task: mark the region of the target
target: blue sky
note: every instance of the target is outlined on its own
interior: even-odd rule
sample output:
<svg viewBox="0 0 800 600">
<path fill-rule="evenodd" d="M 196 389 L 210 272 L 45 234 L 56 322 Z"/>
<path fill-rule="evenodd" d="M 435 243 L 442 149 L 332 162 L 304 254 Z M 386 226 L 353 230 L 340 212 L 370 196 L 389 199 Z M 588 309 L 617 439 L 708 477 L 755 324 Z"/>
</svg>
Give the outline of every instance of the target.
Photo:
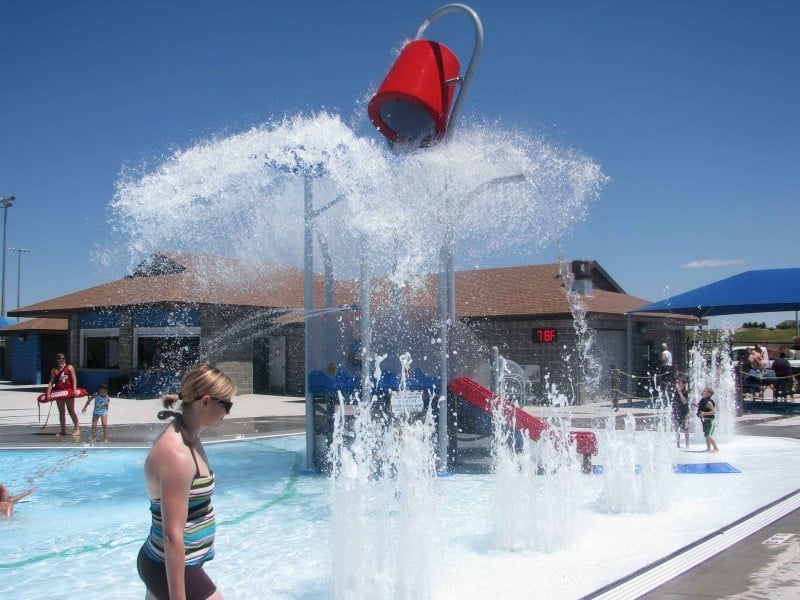
<svg viewBox="0 0 800 600">
<path fill-rule="evenodd" d="M 800 185 L 800 123 L 797 60 L 800 55 L 800 3 L 789 1 L 644 1 L 504 2 L 478 0 L 468 3 L 480 15 L 485 29 L 485 49 L 464 106 L 464 118 L 494 121 L 547 138 L 554 145 L 575 148 L 591 156 L 611 179 L 583 222 L 563 244 L 565 257 L 596 259 L 628 293 L 656 301 L 746 270 L 797 266 L 794 234 Z M 128 242 L 111 236 L 107 208 L 122 168 L 158 164 L 171 152 L 212 136 L 234 134 L 277 117 L 327 109 L 372 136 L 363 106 L 390 67 L 394 52 L 443 1 L 274 3 L 255 1 L 141 2 L 6 0 L 0 2 L 2 34 L 0 105 L 0 194 L 18 197 L 8 214 L 8 246 L 32 249 L 22 260 L 21 305 L 25 305 L 116 279 L 125 273 L 93 262 L 93 246 L 120 247 Z M 450 46 L 467 63 L 474 33 L 469 19 L 454 13 L 429 26 L 428 35 Z M 6 309 L 16 308 L 17 255 L 7 255 Z M 745 320 L 776 322 L 793 314 L 730 317 L 733 325 Z M 553 262 L 558 254 L 552 248 L 533 262 Z"/>
</svg>

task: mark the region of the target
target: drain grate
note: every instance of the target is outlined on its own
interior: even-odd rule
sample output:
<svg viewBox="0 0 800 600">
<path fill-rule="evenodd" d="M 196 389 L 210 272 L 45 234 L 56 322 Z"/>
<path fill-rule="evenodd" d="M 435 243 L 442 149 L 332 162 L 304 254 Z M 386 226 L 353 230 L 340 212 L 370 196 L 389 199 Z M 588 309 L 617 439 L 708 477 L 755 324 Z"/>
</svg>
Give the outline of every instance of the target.
<svg viewBox="0 0 800 600">
<path fill-rule="evenodd" d="M 762 544 L 767 545 L 777 545 L 782 544 L 795 535 L 791 533 L 776 533 L 769 538 L 763 541 Z"/>
</svg>

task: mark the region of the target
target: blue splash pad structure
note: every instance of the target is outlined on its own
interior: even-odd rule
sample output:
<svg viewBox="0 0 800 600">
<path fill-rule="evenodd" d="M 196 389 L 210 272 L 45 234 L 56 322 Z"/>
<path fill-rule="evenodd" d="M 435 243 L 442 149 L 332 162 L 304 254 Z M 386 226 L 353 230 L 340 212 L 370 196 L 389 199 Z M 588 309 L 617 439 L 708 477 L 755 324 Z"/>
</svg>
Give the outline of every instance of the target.
<svg viewBox="0 0 800 600">
<path fill-rule="evenodd" d="M 735 473 L 741 473 L 741 471 L 729 463 L 725 462 L 713 462 L 709 463 L 699 463 L 673 464 L 673 472 L 680 474 L 712 474 Z"/>
</svg>

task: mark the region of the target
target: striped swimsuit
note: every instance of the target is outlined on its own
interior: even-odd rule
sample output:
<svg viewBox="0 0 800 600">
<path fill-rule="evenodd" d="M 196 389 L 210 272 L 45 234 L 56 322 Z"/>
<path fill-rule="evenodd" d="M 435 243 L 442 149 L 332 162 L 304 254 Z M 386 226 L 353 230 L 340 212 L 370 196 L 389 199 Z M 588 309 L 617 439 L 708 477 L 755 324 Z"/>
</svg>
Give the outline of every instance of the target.
<svg viewBox="0 0 800 600">
<path fill-rule="evenodd" d="M 212 471 L 208 476 L 200 476 L 194 451 L 192 451 L 192 456 L 195 462 L 196 473 L 191 485 L 189 496 L 187 520 L 184 530 L 185 566 L 199 565 L 214 558 L 215 519 L 213 506 L 211 499 L 214 489 L 214 476 Z M 151 499 L 150 510 L 152 514 L 152 523 L 149 535 L 144 546 L 145 553 L 156 562 L 165 563 L 163 535 L 163 528 L 160 499 Z"/>
</svg>

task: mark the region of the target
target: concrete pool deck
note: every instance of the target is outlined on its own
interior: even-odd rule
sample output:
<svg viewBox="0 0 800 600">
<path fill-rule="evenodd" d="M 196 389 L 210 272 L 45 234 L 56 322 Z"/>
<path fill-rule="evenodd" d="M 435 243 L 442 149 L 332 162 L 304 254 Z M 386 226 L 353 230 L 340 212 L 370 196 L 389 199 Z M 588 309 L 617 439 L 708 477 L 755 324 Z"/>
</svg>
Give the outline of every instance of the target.
<svg viewBox="0 0 800 600">
<path fill-rule="evenodd" d="M 55 403 L 37 404 L 37 397 L 47 389 L 42 385 L 16 385 L 0 381 L 0 447 L 43 447 L 75 444 L 70 436 L 62 437 L 56 435 L 59 431 L 59 418 Z M 273 434 L 303 433 L 305 429 L 305 402 L 303 397 L 250 394 L 235 396 L 233 410 L 217 429 L 208 429 L 203 434 L 203 439 L 218 441 Z M 147 447 L 164 424 L 157 419 L 157 412 L 163 408 L 159 399 L 112 398 L 109 413 L 109 445 L 140 446 Z M 752 408 L 736 419 L 738 429 L 751 424 L 762 423 L 788 418 L 796 411 L 800 415 L 800 397 L 798 403 L 790 402 L 775 403 L 768 401 L 746 403 Z M 571 410 L 573 426 L 577 428 L 593 428 L 598 420 L 611 414 L 609 403 L 574 406 Z M 655 411 L 638 404 L 623 404 L 615 414 L 619 419 L 631 413 L 643 428 Z M 85 413 L 81 412 L 86 399 L 82 398 L 74 402 L 81 426 L 80 443 L 88 443 L 91 433 L 92 407 L 91 403 Z M 525 409 L 536 417 L 544 418 L 553 413 L 553 407 L 533 406 Z M 67 432 L 72 430 L 71 420 L 67 414 Z"/>
<path fill-rule="evenodd" d="M 69 435 L 65 437 L 55 436 L 59 431 L 59 415 L 54 402 L 39 405 L 36 398 L 47 389 L 43 385 L 17 386 L 0 381 L 0 447 L 47 447 L 76 444 Z M 305 404 L 303 398 L 295 397 L 250 394 L 235 397 L 232 413 L 217 428 L 205 430 L 203 440 L 222 440 L 261 435 L 299 433 L 305 430 Z M 165 423 L 157 419 L 157 412 L 163 409 L 160 399 L 140 399 L 112 398 L 109 411 L 109 446 L 148 447 Z M 84 414 L 81 410 L 87 399 L 81 398 L 74 402 L 81 428 L 81 443 L 88 443 L 91 433 L 92 403 Z M 72 432 L 72 422 L 67 414 L 67 431 Z M 99 426 L 98 437 L 102 437 L 102 427 Z"/>
</svg>

